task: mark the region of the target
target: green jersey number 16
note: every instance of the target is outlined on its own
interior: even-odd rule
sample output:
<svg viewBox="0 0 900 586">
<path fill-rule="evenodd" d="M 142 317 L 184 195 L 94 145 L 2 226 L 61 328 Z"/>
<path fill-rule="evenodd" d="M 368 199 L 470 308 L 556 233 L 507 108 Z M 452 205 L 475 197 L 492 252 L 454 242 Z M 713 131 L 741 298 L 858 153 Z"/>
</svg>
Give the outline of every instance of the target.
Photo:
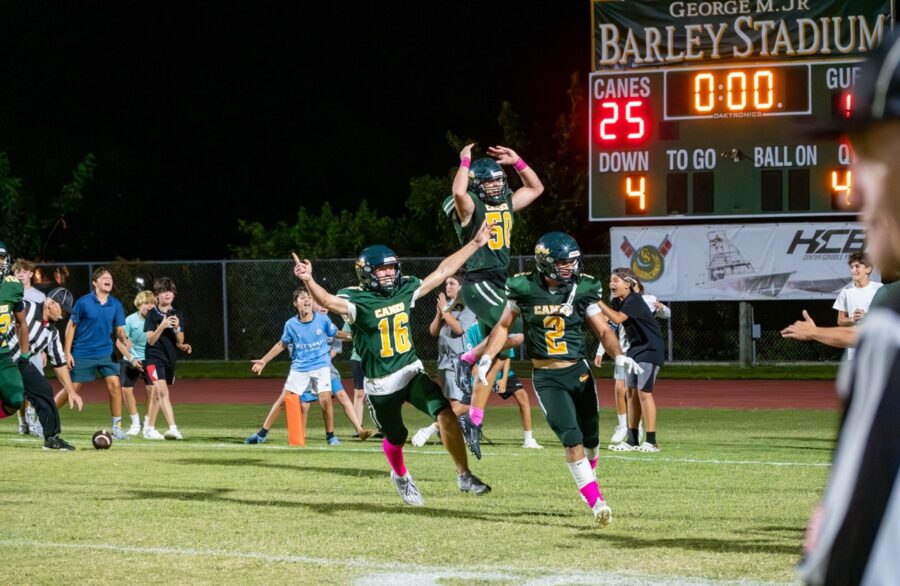
<svg viewBox="0 0 900 586">
<path fill-rule="evenodd" d="M 383 358 L 393 357 L 395 353 L 402 354 L 409 351 L 411 347 L 408 325 L 409 318 L 407 313 L 403 312 L 390 317 L 381 318 L 378 323 L 378 327 L 380 334 L 381 345 L 380 356 Z"/>
</svg>

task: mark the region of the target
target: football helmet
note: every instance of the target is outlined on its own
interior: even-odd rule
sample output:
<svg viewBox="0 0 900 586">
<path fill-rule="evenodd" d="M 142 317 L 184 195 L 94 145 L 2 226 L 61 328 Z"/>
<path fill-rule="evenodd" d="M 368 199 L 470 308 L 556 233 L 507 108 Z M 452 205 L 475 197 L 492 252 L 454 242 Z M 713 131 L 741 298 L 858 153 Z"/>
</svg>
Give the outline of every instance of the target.
<svg viewBox="0 0 900 586">
<path fill-rule="evenodd" d="M 535 262 L 538 271 L 549 278 L 566 284 L 575 282 L 581 273 L 581 253 L 577 243 L 570 235 L 560 232 L 552 232 L 544 235 L 540 238 L 535 246 Z"/>
<path fill-rule="evenodd" d="M 4 242 L 0 240 L 0 279 L 4 278 L 9 274 L 10 270 L 12 264 L 10 254 Z"/>
<path fill-rule="evenodd" d="M 488 158 L 482 158 L 473 161 L 469 170 L 469 181 L 468 190 L 476 194 L 485 204 L 497 205 L 503 202 L 511 193 L 506 174 L 502 168 L 495 160 Z"/>
<path fill-rule="evenodd" d="M 397 290 L 401 281 L 401 266 L 394 251 L 385 245 L 376 244 L 367 247 L 361 251 L 355 266 L 361 288 L 385 294 L 390 294 Z M 395 274 L 392 278 L 380 280 L 375 276 L 375 269 L 386 266 L 395 266 Z"/>
</svg>

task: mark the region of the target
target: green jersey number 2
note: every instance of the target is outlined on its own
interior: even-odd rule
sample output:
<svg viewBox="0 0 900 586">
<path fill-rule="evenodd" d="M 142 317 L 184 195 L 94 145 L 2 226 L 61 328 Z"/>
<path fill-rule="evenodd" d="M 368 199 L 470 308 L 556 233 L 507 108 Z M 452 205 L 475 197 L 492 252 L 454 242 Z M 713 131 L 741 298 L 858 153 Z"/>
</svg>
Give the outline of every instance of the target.
<svg viewBox="0 0 900 586">
<path fill-rule="evenodd" d="M 378 323 L 378 327 L 380 335 L 381 344 L 380 357 L 385 358 L 408 352 L 411 348 L 408 325 L 409 318 L 407 313 L 403 312 L 393 316 L 380 319 Z"/>
</svg>

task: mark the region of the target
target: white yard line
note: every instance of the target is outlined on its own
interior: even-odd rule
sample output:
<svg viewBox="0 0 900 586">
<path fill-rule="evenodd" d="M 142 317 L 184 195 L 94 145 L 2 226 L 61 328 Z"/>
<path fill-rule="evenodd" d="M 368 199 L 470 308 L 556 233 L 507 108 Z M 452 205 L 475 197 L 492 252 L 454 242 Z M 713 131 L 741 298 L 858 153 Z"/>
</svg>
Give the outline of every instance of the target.
<svg viewBox="0 0 900 586">
<path fill-rule="evenodd" d="M 145 547 L 98 543 L 60 543 L 21 539 L 0 540 L 0 547 L 34 548 L 41 551 L 56 550 L 91 551 L 162 556 L 188 556 L 215 557 L 322 566 L 328 568 L 343 568 L 370 572 L 355 579 L 351 583 L 360 586 L 379 586 L 386 583 L 395 586 L 436 586 L 447 579 L 514 582 L 528 586 L 546 585 L 567 586 L 586 584 L 606 584 L 615 586 L 637 584 L 649 586 L 726 586 L 779 586 L 784 583 L 761 582 L 744 580 L 726 581 L 676 576 L 660 576 L 612 572 L 579 572 L 549 571 L 542 567 L 502 566 L 457 568 L 450 566 L 444 567 L 360 559 L 331 559 L 306 556 L 230 550 L 169 547 Z"/>
</svg>

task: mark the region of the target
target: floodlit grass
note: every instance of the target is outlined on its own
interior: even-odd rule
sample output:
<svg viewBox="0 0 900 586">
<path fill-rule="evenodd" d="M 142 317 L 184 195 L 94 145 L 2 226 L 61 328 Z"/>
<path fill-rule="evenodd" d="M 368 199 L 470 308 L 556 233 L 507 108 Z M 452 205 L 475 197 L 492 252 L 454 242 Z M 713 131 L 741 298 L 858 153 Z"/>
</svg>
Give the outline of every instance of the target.
<svg viewBox="0 0 900 586">
<path fill-rule="evenodd" d="M 257 429 L 269 406 L 179 405 L 177 413 L 184 442 L 121 441 L 105 452 L 90 448 L 90 434 L 108 421 L 105 405 L 91 404 L 81 414 L 63 413 L 64 436 L 79 448 L 75 453 L 46 453 L 35 438 L 21 438 L 8 418 L 0 426 L 0 457 L 5 462 L 0 500 L 0 549 L 14 563 L 16 582 L 35 584 L 185 583 L 196 584 L 308 583 L 313 584 L 520 584 L 530 580 L 563 584 L 712 582 L 742 580 L 753 582 L 791 582 L 807 516 L 824 487 L 838 419 L 836 412 L 794 411 L 666 410 L 660 413 L 660 454 L 602 453 L 598 470 L 602 489 L 613 510 L 614 524 L 602 530 L 595 526 L 564 464 L 562 450 L 536 409 L 535 436 L 547 449 L 522 450 L 517 411 L 508 407 L 489 409 L 484 433 L 494 442 L 484 446 L 484 460 L 471 462 L 473 471 L 494 487 L 493 494 L 478 498 L 457 491 L 452 463 L 437 443 L 406 450 L 406 461 L 427 503 L 423 509 L 404 507 L 390 482 L 379 441 L 354 442 L 342 413 L 336 417 L 342 446 L 326 447 L 318 408 L 311 413 L 308 448 L 288 449 L 282 422 L 263 446 L 243 446 L 241 440 Z M 428 420 L 410 409 L 406 416 L 411 432 Z M 602 418 L 602 440 L 610 435 L 614 416 L 607 412 Z"/>
<path fill-rule="evenodd" d="M 681 364 L 666 364 L 659 374 L 659 379 L 726 380 L 746 379 L 769 380 L 835 380 L 838 365 L 832 364 L 813 364 L 769 365 L 746 368 L 728 364 L 703 365 Z M 250 361 L 178 361 L 178 378 L 251 378 L 256 376 L 250 372 Z M 286 378 L 291 364 L 285 360 L 270 362 L 262 376 L 266 378 Z M 532 366 L 530 362 L 514 362 L 512 368 L 522 377 L 531 377 Z M 594 369 L 594 374 L 608 379 L 612 377 L 612 368 L 611 361 L 607 360 L 601 369 Z M 344 377 L 351 377 L 349 361 L 337 361 L 336 365 Z M 426 369 L 432 373 L 435 369 L 435 363 L 425 361 Z"/>
</svg>

